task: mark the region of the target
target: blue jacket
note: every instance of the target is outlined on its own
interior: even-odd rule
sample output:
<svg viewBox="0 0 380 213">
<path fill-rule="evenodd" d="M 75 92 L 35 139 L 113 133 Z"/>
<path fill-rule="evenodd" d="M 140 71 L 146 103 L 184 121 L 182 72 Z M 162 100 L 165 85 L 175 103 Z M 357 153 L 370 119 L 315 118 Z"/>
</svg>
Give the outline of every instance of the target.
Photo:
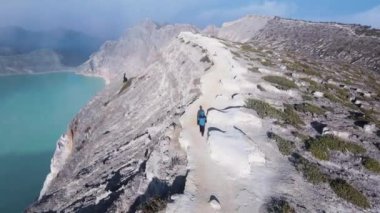
<svg viewBox="0 0 380 213">
<path fill-rule="evenodd" d="M 206 116 L 202 115 L 204 116 L 199 117 L 198 122 L 199 125 L 201 126 L 205 126 L 205 125 L 207 121 L 207 120 Z"/>
</svg>

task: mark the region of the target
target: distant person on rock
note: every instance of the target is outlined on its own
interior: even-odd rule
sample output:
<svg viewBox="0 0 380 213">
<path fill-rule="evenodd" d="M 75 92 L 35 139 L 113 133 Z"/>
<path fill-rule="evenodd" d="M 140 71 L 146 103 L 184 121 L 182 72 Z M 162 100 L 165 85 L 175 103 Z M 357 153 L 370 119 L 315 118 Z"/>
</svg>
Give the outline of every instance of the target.
<svg viewBox="0 0 380 213">
<path fill-rule="evenodd" d="M 127 76 L 126 78 L 126 73 L 124 73 L 123 79 L 123 83 L 127 82 L 128 80 Z"/>
<path fill-rule="evenodd" d="M 204 136 L 205 126 L 207 122 L 207 118 L 203 109 L 202 110 L 202 106 L 201 105 L 199 111 L 198 109 L 197 122 L 200 128 L 201 135 Z"/>
</svg>

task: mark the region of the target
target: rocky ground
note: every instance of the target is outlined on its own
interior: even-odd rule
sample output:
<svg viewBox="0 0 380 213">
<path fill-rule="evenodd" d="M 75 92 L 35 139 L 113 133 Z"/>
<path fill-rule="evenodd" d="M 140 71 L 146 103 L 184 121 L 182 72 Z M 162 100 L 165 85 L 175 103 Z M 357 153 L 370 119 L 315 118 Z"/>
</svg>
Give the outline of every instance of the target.
<svg viewBox="0 0 380 213">
<path fill-rule="evenodd" d="M 313 32 L 321 27 L 325 30 L 340 31 L 367 41 L 377 49 L 376 31 L 344 25 L 313 23 L 252 16 L 225 25 L 220 29 L 211 27 L 201 33 L 189 25 L 162 26 L 146 23 L 133 29 L 117 42 L 105 44 L 102 49 L 80 68 L 79 72 L 91 75 L 101 75 L 109 81 L 109 85 L 76 116 L 65 135 L 58 143 L 51 170 L 38 200 L 28 208 L 26 212 L 159 212 L 378 212 L 380 208 L 379 188 L 380 174 L 380 93 L 377 54 L 366 54 L 367 48 L 349 47 L 362 56 L 353 62 L 344 54 L 332 54 L 333 46 L 328 42 L 330 34 L 319 34 L 327 48 L 319 47 L 330 54 L 322 55 L 309 50 L 317 44 L 306 44 L 301 36 L 297 42 L 289 44 L 286 36 L 274 40 L 275 26 L 281 25 L 291 38 L 300 26 Z M 208 119 L 206 136 L 201 138 L 196 125 L 196 114 L 200 104 L 207 110 Z M 130 78 L 127 83 L 120 82 L 123 71 Z M 294 45 L 303 45 L 295 50 Z"/>
</svg>

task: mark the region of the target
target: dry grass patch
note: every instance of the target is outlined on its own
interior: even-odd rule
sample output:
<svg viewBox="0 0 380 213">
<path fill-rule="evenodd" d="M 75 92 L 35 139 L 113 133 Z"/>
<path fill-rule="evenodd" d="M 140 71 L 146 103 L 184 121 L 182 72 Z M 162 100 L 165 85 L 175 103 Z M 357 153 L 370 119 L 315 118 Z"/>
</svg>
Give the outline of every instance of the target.
<svg viewBox="0 0 380 213">
<path fill-rule="evenodd" d="M 295 149 L 295 145 L 293 141 L 286 140 L 272 132 L 267 132 L 267 137 L 275 141 L 277 144 L 279 151 L 284 155 L 289 155 L 293 153 Z"/>
<path fill-rule="evenodd" d="M 357 144 L 351 143 L 344 141 L 341 139 L 331 135 L 325 135 L 318 138 L 316 138 L 310 139 L 305 142 L 306 144 L 306 148 L 317 158 L 321 160 L 329 160 L 329 152 L 331 151 L 350 152 L 356 154 L 364 153 L 367 151 L 363 147 Z"/>
<path fill-rule="evenodd" d="M 363 158 L 362 163 L 365 168 L 371 171 L 376 173 L 380 173 L 380 163 L 376 160 L 372 158 L 368 157 L 364 157 L 366 158 Z"/>
<path fill-rule="evenodd" d="M 355 205 L 364 208 L 370 208 L 370 204 L 368 200 L 362 193 L 342 179 L 337 178 L 339 179 L 330 180 L 330 186 L 332 189 L 338 196 Z"/>
<path fill-rule="evenodd" d="M 323 183 L 328 181 L 328 177 L 321 172 L 318 165 L 314 163 L 311 162 L 300 155 L 296 153 L 295 152 L 292 156 L 293 158 L 293 162 L 296 169 L 298 171 L 302 173 L 305 179 L 313 184 L 318 184 Z"/>
<path fill-rule="evenodd" d="M 264 76 L 263 78 L 264 80 L 276 85 L 279 89 L 285 90 L 292 89 L 297 89 L 298 87 L 294 82 L 284 77 L 278 76 L 270 75 L 268 76 Z"/>
</svg>

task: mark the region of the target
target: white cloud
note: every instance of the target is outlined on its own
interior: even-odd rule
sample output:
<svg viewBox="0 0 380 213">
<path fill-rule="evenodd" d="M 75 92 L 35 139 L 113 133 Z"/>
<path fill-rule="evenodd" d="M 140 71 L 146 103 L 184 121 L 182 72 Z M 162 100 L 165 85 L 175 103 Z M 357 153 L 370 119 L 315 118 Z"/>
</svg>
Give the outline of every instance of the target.
<svg viewBox="0 0 380 213">
<path fill-rule="evenodd" d="M 245 6 L 236 7 L 236 8 L 215 9 L 203 12 L 198 17 L 198 19 L 207 22 L 223 21 L 235 19 L 249 14 L 262 15 L 287 17 L 294 13 L 297 9 L 297 6 L 293 3 L 288 2 L 288 3 L 281 2 L 270 0 L 264 0 L 266 1 L 257 2 L 249 4 Z"/>
</svg>

